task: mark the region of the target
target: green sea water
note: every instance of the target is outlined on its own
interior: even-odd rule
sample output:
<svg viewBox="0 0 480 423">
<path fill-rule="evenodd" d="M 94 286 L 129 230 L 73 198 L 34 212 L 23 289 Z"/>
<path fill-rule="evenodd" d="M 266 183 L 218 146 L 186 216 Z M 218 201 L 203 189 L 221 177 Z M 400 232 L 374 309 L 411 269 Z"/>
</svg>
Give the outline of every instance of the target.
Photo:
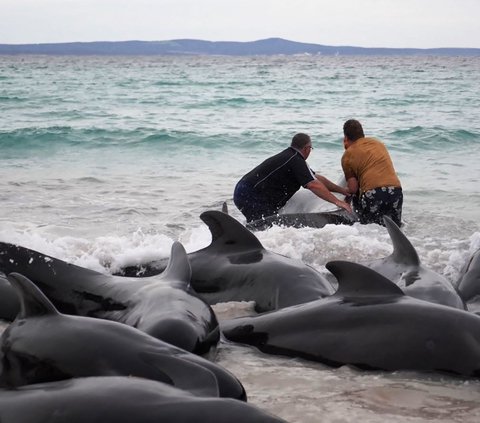
<svg viewBox="0 0 480 423">
<path fill-rule="evenodd" d="M 382 139 L 390 150 L 406 192 L 405 220 L 413 220 L 425 213 L 437 213 L 443 217 L 449 216 L 442 209 L 452 208 L 465 220 L 475 220 L 480 206 L 478 183 L 479 169 L 476 151 L 480 142 L 480 59 L 459 57 L 334 57 L 308 56 L 237 57 L 82 57 L 2 56 L 0 60 L 0 109 L 1 189 L 5 214 L 14 211 L 20 220 L 26 218 L 16 208 L 16 184 L 27 184 L 36 201 L 49 196 L 55 209 L 78 198 L 80 192 L 64 188 L 82 178 L 102 181 L 114 190 L 121 190 L 126 194 L 118 196 L 119 204 L 146 191 L 159 190 L 166 196 L 152 195 L 144 200 L 160 209 L 155 225 L 176 217 L 180 208 L 195 221 L 197 210 L 230 198 L 237 179 L 260 161 L 285 147 L 296 132 L 308 132 L 317 148 L 309 160 L 311 167 L 334 180 L 341 175 L 339 162 L 342 153 L 341 130 L 344 120 L 354 117 L 362 121 L 367 134 Z M 43 221 L 49 217 L 31 210 L 27 207 L 28 219 Z M 60 200 L 47 193 L 53 186 L 64 192 Z M 95 192 L 97 187 L 94 183 L 89 191 Z M 197 195 L 201 201 L 190 202 Z"/>
<path fill-rule="evenodd" d="M 190 252 L 208 245 L 212 236 L 198 216 L 207 209 L 220 209 L 225 200 L 233 217 L 245 221 L 231 201 L 236 181 L 259 162 L 285 148 L 296 132 L 310 133 L 315 148 L 308 161 L 311 168 L 335 181 L 341 177 L 342 127 L 344 120 L 355 117 L 363 123 L 366 134 L 381 139 L 388 147 L 404 189 L 404 231 L 418 252 L 423 264 L 455 282 L 468 256 L 480 246 L 480 95 L 480 57 L 328 57 L 302 56 L 241 57 L 201 56 L 148 57 L 0 56 L 0 240 L 19 244 L 94 270 L 107 272 L 139 260 L 149 260 L 168 255 L 173 240 L 180 240 Z M 246 381 L 250 399 L 297 423 L 317 422 L 320 414 L 328 421 L 404 422 L 406 414 L 414 422 L 478 422 L 480 389 L 477 382 L 468 386 L 459 380 L 422 377 L 416 374 L 371 375 L 343 369 L 337 372 L 299 361 L 271 359 L 245 349 L 223 346 L 219 360 Z M 375 225 L 330 226 L 320 229 L 273 228 L 257 235 L 267 249 L 297 258 L 326 273 L 325 262 L 338 259 L 364 261 L 386 256 L 391 253 L 391 242 L 384 229 Z M 390 406 L 379 411 L 379 397 Z M 396 404 L 385 399 L 390 395 L 400 400 Z M 236 313 L 242 306 L 232 305 Z"/>
</svg>

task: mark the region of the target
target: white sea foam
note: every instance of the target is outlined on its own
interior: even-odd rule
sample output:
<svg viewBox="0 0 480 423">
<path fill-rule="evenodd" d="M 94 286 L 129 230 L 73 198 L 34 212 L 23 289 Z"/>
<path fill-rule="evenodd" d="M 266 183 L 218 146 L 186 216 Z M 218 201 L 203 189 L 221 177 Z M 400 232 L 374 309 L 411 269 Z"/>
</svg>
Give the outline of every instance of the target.
<svg viewBox="0 0 480 423">
<path fill-rule="evenodd" d="M 101 272 L 117 272 L 124 267 L 154 261 L 162 258 L 169 257 L 172 244 L 176 240 L 182 242 L 188 254 L 206 247 L 211 243 L 212 238 L 207 225 L 202 225 L 190 228 L 180 233 L 176 239 L 159 233 L 146 233 L 139 229 L 128 235 L 114 236 L 102 236 L 90 239 L 71 236 L 56 236 L 54 228 L 50 226 L 46 232 L 37 227 L 2 223 L 0 227 L 0 240 L 20 245 L 77 265 Z M 323 273 L 328 273 L 324 267 L 328 261 L 341 260 L 364 262 L 390 255 L 393 250 L 390 238 L 385 228 L 375 225 L 365 225 L 355 224 L 351 226 L 341 225 L 328 225 L 323 228 L 288 228 L 275 226 L 265 231 L 254 233 L 266 249 L 305 262 Z M 411 241 L 416 249 L 423 264 L 442 274 L 454 282 L 468 257 L 480 247 L 480 232 L 476 232 L 467 240 L 419 239 L 412 237 Z"/>
</svg>

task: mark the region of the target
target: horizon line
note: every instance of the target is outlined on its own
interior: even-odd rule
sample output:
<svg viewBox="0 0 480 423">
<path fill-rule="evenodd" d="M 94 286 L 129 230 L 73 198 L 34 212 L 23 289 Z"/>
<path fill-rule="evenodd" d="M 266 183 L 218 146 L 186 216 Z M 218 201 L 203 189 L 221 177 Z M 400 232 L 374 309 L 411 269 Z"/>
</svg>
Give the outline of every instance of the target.
<svg viewBox="0 0 480 423">
<path fill-rule="evenodd" d="M 438 47 L 400 47 L 370 46 L 368 47 L 359 45 L 347 44 L 339 45 L 327 44 L 323 44 L 312 42 L 297 41 L 279 37 L 267 37 L 248 41 L 226 40 L 220 40 L 214 41 L 206 39 L 196 38 L 176 38 L 160 40 L 125 39 L 123 40 L 105 40 L 83 41 L 60 41 L 38 42 L 4 43 L 0 41 L 0 45 L 9 46 L 19 46 L 32 45 L 41 46 L 39 45 L 80 44 L 107 43 L 123 43 L 134 42 L 155 43 L 159 43 L 179 41 L 199 41 L 211 43 L 234 43 L 245 44 L 273 40 L 278 40 L 301 44 L 308 44 L 314 46 L 319 46 L 341 48 L 375 49 L 404 50 L 427 50 L 450 49 L 460 49 L 479 50 L 480 47 L 448 47 L 444 46 Z"/>
</svg>

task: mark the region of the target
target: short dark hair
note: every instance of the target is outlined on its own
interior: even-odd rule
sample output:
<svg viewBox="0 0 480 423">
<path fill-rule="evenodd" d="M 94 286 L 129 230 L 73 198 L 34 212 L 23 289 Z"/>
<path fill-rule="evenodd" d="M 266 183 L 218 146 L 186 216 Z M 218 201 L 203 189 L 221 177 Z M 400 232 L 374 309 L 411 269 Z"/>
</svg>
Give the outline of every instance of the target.
<svg viewBox="0 0 480 423">
<path fill-rule="evenodd" d="M 345 122 L 343 126 L 343 130 L 344 134 L 348 139 L 349 140 L 353 142 L 360 138 L 364 138 L 365 137 L 362 125 L 359 121 L 354 119 L 350 119 Z"/>
<path fill-rule="evenodd" d="M 309 135 L 304 133 L 297 133 L 292 139 L 291 146 L 299 150 L 305 147 L 306 145 L 311 144 L 311 139 Z"/>
</svg>

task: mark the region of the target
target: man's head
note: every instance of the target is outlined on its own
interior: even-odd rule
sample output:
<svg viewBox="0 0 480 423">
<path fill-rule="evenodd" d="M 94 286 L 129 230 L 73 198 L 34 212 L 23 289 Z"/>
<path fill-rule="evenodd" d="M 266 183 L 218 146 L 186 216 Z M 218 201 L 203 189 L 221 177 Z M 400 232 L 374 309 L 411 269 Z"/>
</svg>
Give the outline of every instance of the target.
<svg viewBox="0 0 480 423">
<path fill-rule="evenodd" d="M 292 147 L 301 152 L 301 153 L 306 160 L 312 150 L 313 149 L 311 140 L 310 136 L 304 133 L 298 133 L 292 138 L 291 147 Z"/>
<path fill-rule="evenodd" d="M 344 138 L 344 145 L 346 149 L 354 142 L 361 138 L 365 137 L 362 125 L 359 121 L 354 119 L 350 119 L 345 122 L 343 126 Z"/>
</svg>

